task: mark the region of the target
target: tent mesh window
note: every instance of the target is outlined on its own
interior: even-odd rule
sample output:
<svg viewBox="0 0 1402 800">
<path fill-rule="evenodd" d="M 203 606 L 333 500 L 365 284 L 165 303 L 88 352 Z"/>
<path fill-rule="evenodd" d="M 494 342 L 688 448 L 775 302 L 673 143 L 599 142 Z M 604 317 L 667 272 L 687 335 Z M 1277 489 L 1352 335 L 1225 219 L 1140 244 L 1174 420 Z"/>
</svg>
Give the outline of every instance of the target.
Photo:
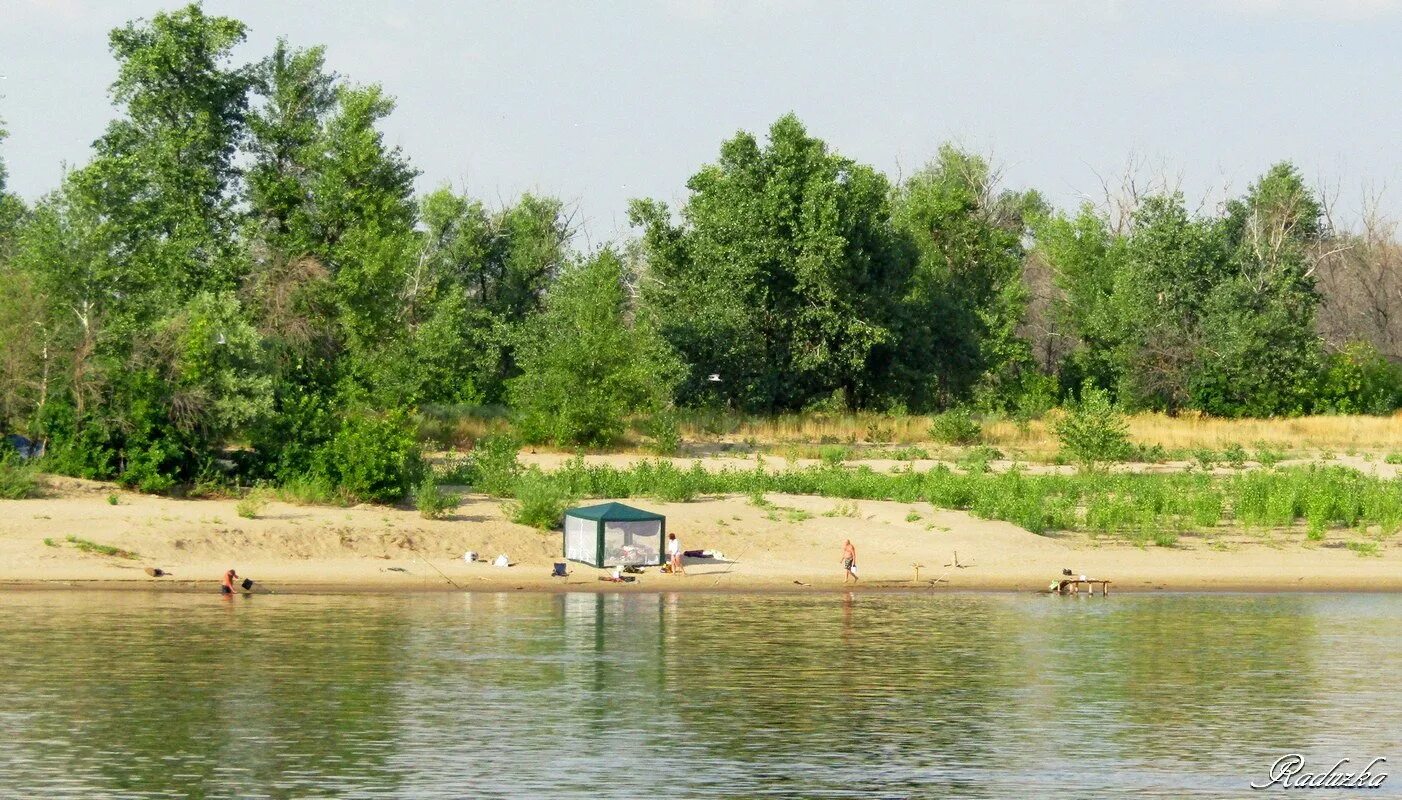
<svg viewBox="0 0 1402 800">
<path fill-rule="evenodd" d="M 568 559 L 581 562 L 594 563 L 597 557 L 597 543 L 598 522 L 573 516 L 565 516 L 565 554 Z"/>
<path fill-rule="evenodd" d="M 605 565 L 646 565 L 660 563 L 657 545 L 659 540 L 660 526 L 659 521 L 604 521 L 604 555 Z"/>
</svg>

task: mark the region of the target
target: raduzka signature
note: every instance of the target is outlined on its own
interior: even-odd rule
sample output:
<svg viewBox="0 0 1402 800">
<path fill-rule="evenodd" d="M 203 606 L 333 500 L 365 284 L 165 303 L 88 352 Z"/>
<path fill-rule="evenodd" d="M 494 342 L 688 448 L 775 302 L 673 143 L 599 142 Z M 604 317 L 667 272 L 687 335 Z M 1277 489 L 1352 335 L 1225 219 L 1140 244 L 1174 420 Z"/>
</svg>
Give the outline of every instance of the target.
<svg viewBox="0 0 1402 800">
<path fill-rule="evenodd" d="M 1341 759 L 1325 772 L 1306 772 L 1304 758 L 1299 754 L 1288 754 L 1275 761 L 1269 772 L 1269 781 L 1263 784 L 1253 782 L 1249 785 L 1254 789 L 1266 789 L 1276 786 L 1287 789 L 1332 788 L 1347 788 L 1370 789 L 1380 788 L 1388 777 L 1388 772 L 1375 771 L 1375 767 L 1388 761 L 1385 757 L 1373 758 L 1361 772 L 1345 771 L 1352 760 L 1348 758 Z"/>
</svg>

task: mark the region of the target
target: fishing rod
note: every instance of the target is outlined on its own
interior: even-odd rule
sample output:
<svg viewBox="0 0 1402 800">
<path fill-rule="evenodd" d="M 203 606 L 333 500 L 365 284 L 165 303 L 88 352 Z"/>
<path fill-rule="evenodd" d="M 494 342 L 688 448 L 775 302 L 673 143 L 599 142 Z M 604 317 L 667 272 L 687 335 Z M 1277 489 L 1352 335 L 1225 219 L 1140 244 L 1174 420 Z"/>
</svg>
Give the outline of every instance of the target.
<svg viewBox="0 0 1402 800">
<path fill-rule="evenodd" d="M 413 553 L 422 561 L 429 566 L 448 582 L 452 586 L 462 592 L 462 588 L 457 584 L 435 565 L 433 564 L 416 551 Z"/>
</svg>

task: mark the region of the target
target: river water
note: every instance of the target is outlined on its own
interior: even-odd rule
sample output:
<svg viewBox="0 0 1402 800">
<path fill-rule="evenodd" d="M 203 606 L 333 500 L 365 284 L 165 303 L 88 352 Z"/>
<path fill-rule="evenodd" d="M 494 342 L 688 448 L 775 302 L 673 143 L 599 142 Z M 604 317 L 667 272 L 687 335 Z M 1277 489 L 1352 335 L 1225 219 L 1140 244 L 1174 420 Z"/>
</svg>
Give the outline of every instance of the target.
<svg viewBox="0 0 1402 800">
<path fill-rule="evenodd" d="M 1100 598 L 989 594 L 689 594 L 440 594 L 397 596 L 219 596 L 139 593 L 25 592 L 0 595 L 0 797 L 540 798 L 769 797 L 1171 798 L 1269 796 L 1250 789 L 1282 754 L 1301 753 L 1310 772 L 1349 758 L 1357 770 L 1379 755 L 1402 767 L 1402 595 L 1123 595 Z M 1400 796 L 1402 774 L 1373 791 L 1291 791 L 1291 796 Z"/>
</svg>

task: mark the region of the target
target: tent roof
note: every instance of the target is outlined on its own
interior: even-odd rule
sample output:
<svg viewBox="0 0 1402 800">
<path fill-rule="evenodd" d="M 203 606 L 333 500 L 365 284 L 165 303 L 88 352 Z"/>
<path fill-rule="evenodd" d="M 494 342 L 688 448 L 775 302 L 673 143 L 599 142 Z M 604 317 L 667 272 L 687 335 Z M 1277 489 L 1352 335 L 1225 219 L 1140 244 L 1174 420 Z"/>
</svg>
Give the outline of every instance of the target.
<svg viewBox="0 0 1402 800">
<path fill-rule="evenodd" d="M 594 520 L 617 521 L 642 521 L 661 520 L 666 519 L 663 515 L 638 509 L 621 503 L 612 502 L 602 504 L 570 509 L 565 512 L 567 516 Z"/>
</svg>

